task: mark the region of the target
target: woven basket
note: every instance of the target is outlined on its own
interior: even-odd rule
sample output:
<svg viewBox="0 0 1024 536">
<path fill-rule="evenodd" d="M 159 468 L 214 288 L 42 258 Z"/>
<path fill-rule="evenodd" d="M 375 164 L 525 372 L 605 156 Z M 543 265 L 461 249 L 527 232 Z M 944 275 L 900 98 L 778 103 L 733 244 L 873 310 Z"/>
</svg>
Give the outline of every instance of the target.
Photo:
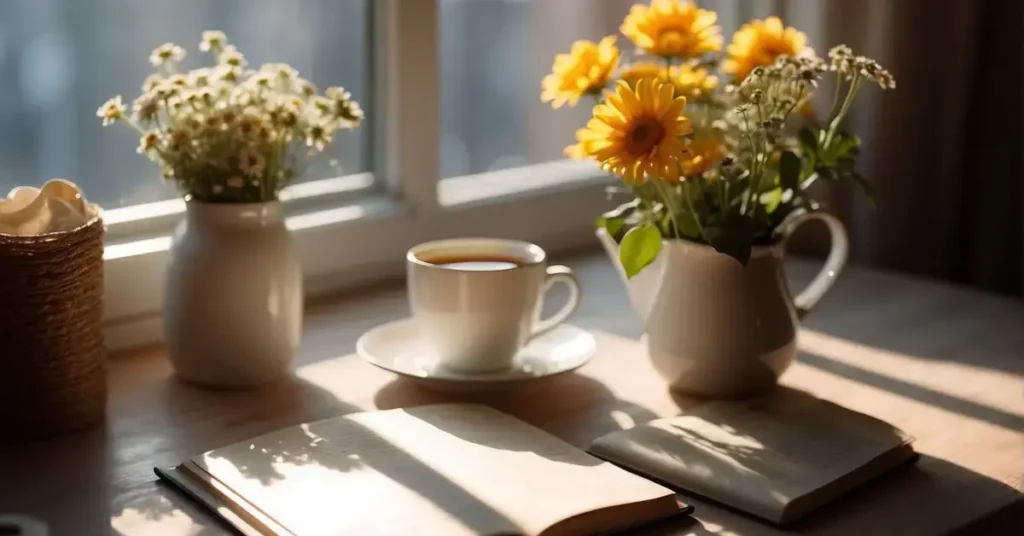
<svg viewBox="0 0 1024 536">
<path fill-rule="evenodd" d="M 103 266 L 103 224 L 98 208 L 94 208 L 96 215 L 90 222 L 76 230 L 32 236 L 0 235 L 0 439 L 40 438 L 81 429 L 102 420 L 106 405 L 106 359 L 102 328 Z"/>
</svg>

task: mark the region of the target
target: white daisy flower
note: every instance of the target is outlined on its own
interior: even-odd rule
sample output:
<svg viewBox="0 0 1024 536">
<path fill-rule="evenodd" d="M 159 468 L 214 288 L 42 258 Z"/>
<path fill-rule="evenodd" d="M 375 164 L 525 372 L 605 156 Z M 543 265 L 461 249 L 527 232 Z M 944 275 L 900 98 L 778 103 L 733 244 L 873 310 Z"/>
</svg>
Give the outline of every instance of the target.
<svg viewBox="0 0 1024 536">
<path fill-rule="evenodd" d="M 260 72 L 268 73 L 274 77 L 286 80 L 293 80 L 297 79 L 299 74 L 297 70 L 286 64 L 282 63 L 269 63 L 261 65 Z"/>
<path fill-rule="evenodd" d="M 306 79 L 298 78 L 294 82 L 294 90 L 307 98 L 310 98 L 317 94 L 317 90 L 316 86 Z"/>
<path fill-rule="evenodd" d="M 350 127 L 358 126 L 364 115 L 359 103 L 350 100 L 336 106 L 337 114 L 345 126 Z"/>
<path fill-rule="evenodd" d="M 189 80 L 189 84 L 193 87 L 199 88 L 209 86 L 211 82 L 211 76 L 212 72 L 211 69 L 203 67 L 192 71 L 188 74 Z"/>
<path fill-rule="evenodd" d="M 163 76 L 159 73 L 155 73 L 148 76 L 147 77 L 141 87 L 144 92 L 148 92 L 153 90 L 160 85 L 163 80 Z"/>
<path fill-rule="evenodd" d="M 236 83 L 242 77 L 242 69 L 235 66 L 225 64 L 217 66 L 213 73 L 213 77 L 216 81 L 226 83 Z"/>
<path fill-rule="evenodd" d="M 147 122 L 153 119 L 159 111 L 159 105 L 153 93 L 145 93 L 133 101 L 132 112 L 133 119 L 139 122 Z"/>
<path fill-rule="evenodd" d="M 177 63 L 183 60 L 186 55 L 186 51 L 181 47 L 172 43 L 166 43 L 154 49 L 150 56 L 150 63 L 155 66 L 159 67 L 169 62 Z"/>
<path fill-rule="evenodd" d="M 322 152 L 332 141 L 332 132 L 328 127 L 322 124 L 312 124 L 306 134 L 306 145 L 318 152 Z"/>
<path fill-rule="evenodd" d="M 329 115 L 333 109 L 333 101 L 325 97 L 321 96 L 316 96 L 311 99 L 311 105 L 322 115 Z"/>
<path fill-rule="evenodd" d="M 247 65 L 244 55 L 240 52 L 232 45 L 228 45 L 217 55 L 217 62 L 221 65 L 225 65 L 240 69 L 244 69 Z"/>
<path fill-rule="evenodd" d="M 202 33 L 201 41 L 198 48 L 202 51 L 215 51 L 223 46 L 228 42 L 224 32 L 217 30 L 207 30 Z"/>
<path fill-rule="evenodd" d="M 167 79 L 167 83 L 180 88 L 189 86 L 189 78 L 182 74 L 174 74 Z"/>
<path fill-rule="evenodd" d="M 328 87 L 325 93 L 326 97 L 332 100 L 349 100 L 351 96 L 350 92 L 339 86 Z"/>
<path fill-rule="evenodd" d="M 237 128 L 243 137 L 249 138 L 259 131 L 262 126 L 262 122 L 260 118 L 249 113 L 246 113 L 239 119 Z"/>
<path fill-rule="evenodd" d="M 363 113 L 358 103 L 351 99 L 351 93 L 340 87 L 329 87 L 325 93 L 326 97 L 331 101 L 333 118 L 341 121 L 343 125 L 347 127 L 356 126 L 363 119 Z"/>
<path fill-rule="evenodd" d="M 142 154 L 146 154 L 157 148 L 160 140 L 159 132 L 151 130 L 141 137 L 139 145 L 137 149 L 137 153 Z"/>
<path fill-rule="evenodd" d="M 271 73 L 259 71 L 247 80 L 247 84 L 248 84 L 254 87 L 269 88 L 271 85 L 273 79 L 273 75 Z"/>
<path fill-rule="evenodd" d="M 97 116 L 103 118 L 103 125 L 106 126 L 111 124 L 124 117 L 125 107 L 122 101 L 122 97 L 117 95 L 104 103 L 97 111 Z"/>
<path fill-rule="evenodd" d="M 262 175 L 265 169 L 266 161 L 263 155 L 257 152 L 251 151 L 243 151 L 241 156 L 240 167 L 245 174 L 251 177 L 258 177 Z"/>
</svg>

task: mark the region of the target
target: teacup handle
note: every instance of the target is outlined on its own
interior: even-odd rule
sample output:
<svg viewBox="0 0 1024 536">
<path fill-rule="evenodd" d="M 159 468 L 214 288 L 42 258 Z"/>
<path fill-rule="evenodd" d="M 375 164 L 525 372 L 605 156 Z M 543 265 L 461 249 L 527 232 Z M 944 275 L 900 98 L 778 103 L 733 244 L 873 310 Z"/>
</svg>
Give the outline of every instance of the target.
<svg viewBox="0 0 1024 536">
<path fill-rule="evenodd" d="M 578 281 L 570 268 L 562 265 L 547 266 L 545 280 L 541 292 L 541 301 L 538 305 L 537 312 L 537 318 L 533 326 L 531 335 L 536 336 L 546 332 L 562 323 L 578 309 L 580 297 L 580 289 Z M 564 283 L 569 289 L 569 297 L 566 304 L 556 313 L 545 319 L 539 319 L 541 307 L 544 297 L 553 286 L 559 282 Z"/>
<path fill-rule="evenodd" d="M 846 264 L 848 259 L 849 243 L 848 236 L 843 225 L 837 218 L 825 212 L 809 212 L 794 217 L 781 228 L 783 247 L 797 227 L 804 223 L 813 219 L 819 220 L 825 223 L 830 234 L 831 248 L 828 256 L 822 268 L 814 278 L 793 300 L 797 315 L 801 319 L 808 314 L 824 295 L 833 285 Z"/>
</svg>

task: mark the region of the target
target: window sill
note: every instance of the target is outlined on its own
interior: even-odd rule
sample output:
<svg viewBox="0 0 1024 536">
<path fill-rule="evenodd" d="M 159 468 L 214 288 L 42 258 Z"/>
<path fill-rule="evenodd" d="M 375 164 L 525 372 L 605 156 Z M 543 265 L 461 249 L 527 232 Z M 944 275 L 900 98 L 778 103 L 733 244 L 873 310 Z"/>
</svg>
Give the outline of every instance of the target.
<svg viewBox="0 0 1024 536">
<path fill-rule="evenodd" d="M 442 179 L 438 185 L 438 196 L 441 206 L 452 208 L 460 208 L 496 202 L 502 202 L 547 193 L 562 191 L 593 183 L 604 181 L 608 185 L 612 184 L 611 177 L 606 177 L 590 162 L 564 160 L 559 161 L 473 175 Z"/>
<path fill-rule="evenodd" d="M 366 194 L 339 206 L 336 196 L 332 208 L 323 208 L 323 203 L 314 203 L 315 197 L 289 203 L 287 223 L 302 260 L 306 295 L 313 297 L 399 276 L 404 272 L 404 252 L 416 243 L 439 238 L 473 235 L 513 238 L 534 242 L 553 252 L 577 248 L 593 242 L 593 220 L 611 205 L 604 190 L 613 180 L 591 166 L 575 162 L 555 162 L 479 175 L 443 179 L 438 185 L 438 206 L 426 212 L 414 210 L 400 199 L 382 193 Z M 109 240 L 104 254 L 107 286 L 105 312 L 109 348 L 122 349 L 160 341 L 160 314 L 164 273 L 170 261 L 171 233 L 185 206 L 181 200 L 162 203 L 163 232 L 137 240 Z M 141 218 L 133 220 L 113 211 L 115 218 L 110 227 L 126 229 L 125 225 L 150 225 L 150 230 L 159 228 Z M 308 188 L 331 186 L 319 181 L 304 185 Z M 172 202 L 180 207 L 176 213 L 170 210 Z M 327 195 L 351 195 L 352 190 Z"/>
</svg>

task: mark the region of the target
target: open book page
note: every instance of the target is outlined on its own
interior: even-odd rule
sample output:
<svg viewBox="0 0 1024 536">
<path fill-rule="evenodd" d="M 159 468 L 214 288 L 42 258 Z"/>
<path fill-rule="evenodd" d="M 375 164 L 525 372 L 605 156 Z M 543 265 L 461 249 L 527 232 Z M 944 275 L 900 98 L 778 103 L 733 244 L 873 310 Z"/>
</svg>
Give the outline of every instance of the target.
<svg viewBox="0 0 1024 536">
<path fill-rule="evenodd" d="M 910 443 L 910 437 L 887 423 L 797 391 L 782 390 L 773 396 L 743 401 L 710 402 L 700 405 L 681 416 L 658 420 L 600 438 L 589 448 L 594 454 L 671 484 L 776 522 L 785 522 L 787 506 L 866 466 L 879 471 L 884 470 L 874 460 Z"/>
<path fill-rule="evenodd" d="M 349 415 L 290 428 L 195 457 L 191 461 L 294 534 L 492 534 L 515 533 L 538 534 L 560 521 L 582 513 L 623 504 L 675 496 L 670 490 L 623 471 L 527 424 L 485 406 L 450 404 Z"/>
</svg>

